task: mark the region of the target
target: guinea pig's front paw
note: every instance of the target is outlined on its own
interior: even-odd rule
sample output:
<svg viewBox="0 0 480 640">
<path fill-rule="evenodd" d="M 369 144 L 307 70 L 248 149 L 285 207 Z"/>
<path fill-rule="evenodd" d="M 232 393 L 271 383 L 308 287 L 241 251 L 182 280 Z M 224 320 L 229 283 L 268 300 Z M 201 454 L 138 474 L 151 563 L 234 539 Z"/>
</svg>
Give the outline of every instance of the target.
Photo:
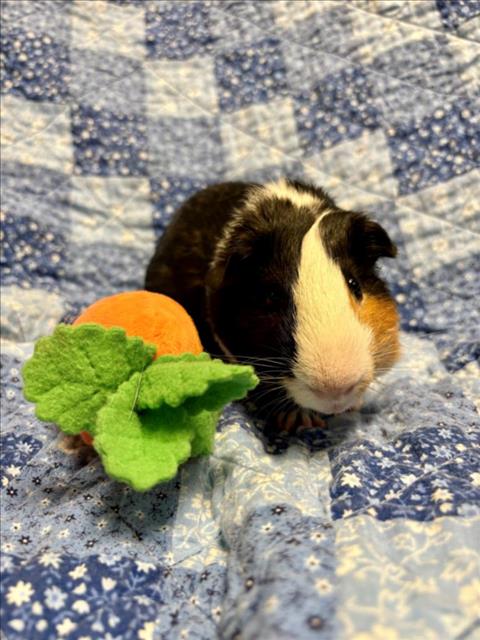
<svg viewBox="0 0 480 640">
<path fill-rule="evenodd" d="M 281 412 L 268 420 L 263 431 L 263 439 L 266 452 L 270 454 L 280 454 L 285 452 L 291 442 L 291 436 L 295 434 L 306 434 L 310 431 L 314 432 L 315 429 L 326 427 L 325 421 L 317 413 L 303 409 L 298 408 L 285 412 Z"/>
<path fill-rule="evenodd" d="M 326 423 L 320 415 L 313 411 L 298 408 L 287 412 L 282 412 L 277 415 L 277 429 L 279 433 L 286 434 L 299 434 L 311 429 L 320 427 L 322 428 L 326 426 Z"/>
</svg>

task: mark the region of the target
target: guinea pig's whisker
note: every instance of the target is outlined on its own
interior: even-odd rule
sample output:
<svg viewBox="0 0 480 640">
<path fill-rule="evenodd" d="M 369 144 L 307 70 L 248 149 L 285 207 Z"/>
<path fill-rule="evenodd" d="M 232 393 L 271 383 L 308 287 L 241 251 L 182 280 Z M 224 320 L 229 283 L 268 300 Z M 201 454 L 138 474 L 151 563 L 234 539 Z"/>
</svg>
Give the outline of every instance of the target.
<svg viewBox="0 0 480 640">
<path fill-rule="evenodd" d="M 253 394 L 251 398 L 255 401 L 257 401 L 272 393 L 277 393 L 276 401 L 279 401 L 286 396 L 285 392 L 285 388 L 282 384 L 278 384 L 267 382 L 265 384 L 266 388 L 260 389 L 260 391 Z"/>
<path fill-rule="evenodd" d="M 263 370 L 262 368 L 256 368 L 256 373 L 259 378 L 263 380 L 280 380 L 285 377 L 285 371 L 283 370 L 271 369 L 267 369 Z"/>
<path fill-rule="evenodd" d="M 279 413 L 283 410 L 287 410 L 291 403 L 287 397 L 279 401 L 273 399 L 262 406 L 262 411 L 272 406 L 271 410 L 266 414 L 265 421 L 267 421 L 271 416 Z"/>
<path fill-rule="evenodd" d="M 372 356 L 374 359 L 383 357 L 387 355 L 393 355 L 398 354 L 398 350 L 396 349 L 391 348 L 387 347 L 388 348 L 379 348 L 374 350 L 372 354 Z"/>
<path fill-rule="evenodd" d="M 277 416 L 282 412 L 288 412 L 292 410 L 292 406 L 288 400 L 285 401 L 285 402 L 281 404 L 274 407 L 270 412 L 267 419 Z"/>
<path fill-rule="evenodd" d="M 268 380 L 262 379 L 262 384 L 263 382 L 266 387 L 268 384 L 268 389 L 270 390 L 275 388 L 276 390 L 283 389 L 283 386 L 276 380 Z M 262 391 L 264 390 L 260 390 L 260 394 Z"/>
<path fill-rule="evenodd" d="M 260 401 L 258 400 L 263 400 L 266 396 L 273 392 L 278 393 L 279 391 L 283 391 L 283 387 L 279 386 L 277 387 L 273 387 L 264 391 L 258 395 L 254 396 L 253 399 L 256 402 Z"/>
<path fill-rule="evenodd" d="M 233 358 L 240 363 L 249 364 L 265 368 L 279 367 L 288 365 L 289 361 L 288 359 L 260 357 L 243 356 L 232 354 Z M 218 357 L 222 358 L 225 355 L 213 354 L 209 354 L 213 357 Z"/>
<path fill-rule="evenodd" d="M 268 397 L 270 398 L 264 397 L 260 398 L 255 401 L 257 408 L 262 410 L 263 414 L 267 408 L 271 406 L 279 408 L 278 407 L 282 406 L 282 401 L 275 397 Z"/>
<path fill-rule="evenodd" d="M 270 389 L 275 388 L 275 389 L 285 391 L 285 387 L 281 376 L 269 377 L 260 376 L 260 378 L 262 385 Z"/>
<path fill-rule="evenodd" d="M 270 379 L 270 380 L 262 378 L 261 382 L 270 389 L 274 388 L 279 389 L 284 389 L 284 387 L 278 379 Z"/>
<path fill-rule="evenodd" d="M 277 361 L 288 361 L 288 358 L 284 356 L 251 356 L 244 354 L 236 354 L 232 352 L 231 353 L 232 356 L 241 359 L 252 359 L 256 360 Z M 211 357 L 223 357 L 226 355 L 223 353 L 218 353 L 210 352 Z"/>
<path fill-rule="evenodd" d="M 285 364 L 279 363 L 265 363 L 261 361 L 259 361 L 252 363 L 255 365 L 259 367 L 259 368 L 270 369 L 285 370 Z"/>
<path fill-rule="evenodd" d="M 241 362 L 252 362 L 257 364 L 266 365 L 284 365 L 289 364 L 287 360 L 283 361 L 279 359 L 254 357 L 240 357 L 239 355 L 238 360 Z"/>
<path fill-rule="evenodd" d="M 269 388 L 275 387 L 284 389 L 281 376 L 269 376 L 259 375 L 260 379 L 263 384 Z"/>
</svg>

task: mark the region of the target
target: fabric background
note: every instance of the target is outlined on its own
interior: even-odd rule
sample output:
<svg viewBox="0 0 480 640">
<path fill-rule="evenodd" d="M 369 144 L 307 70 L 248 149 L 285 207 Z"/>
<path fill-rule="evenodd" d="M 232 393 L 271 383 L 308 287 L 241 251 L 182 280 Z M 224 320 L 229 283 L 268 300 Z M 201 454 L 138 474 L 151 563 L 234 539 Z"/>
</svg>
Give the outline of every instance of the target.
<svg viewBox="0 0 480 640">
<path fill-rule="evenodd" d="M 480 3 L 476 0 L 271 2 L 29 1 L 2 2 L 2 444 L 2 629 L 8 640 L 160 638 L 295 639 L 325 638 L 376 640 L 471 638 L 480 632 L 479 304 L 480 294 Z M 283 175 L 311 180 L 327 189 L 342 206 L 364 209 L 384 224 L 399 246 L 399 259 L 383 266 L 401 310 L 403 358 L 398 367 L 381 381 L 361 412 L 331 420 L 328 428 L 294 444 L 281 456 L 266 455 L 245 410 L 234 405 L 222 416 L 213 457 L 187 463 L 176 480 L 143 495 L 108 480 L 96 460 L 87 463 L 64 448 L 54 426 L 39 423 L 22 397 L 19 370 L 37 338 L 102 296 L 142 286 L 144 269 L 158 237 L 177 205 L 201 186 L 228 178 L 264 180 Z"/>
</svg>

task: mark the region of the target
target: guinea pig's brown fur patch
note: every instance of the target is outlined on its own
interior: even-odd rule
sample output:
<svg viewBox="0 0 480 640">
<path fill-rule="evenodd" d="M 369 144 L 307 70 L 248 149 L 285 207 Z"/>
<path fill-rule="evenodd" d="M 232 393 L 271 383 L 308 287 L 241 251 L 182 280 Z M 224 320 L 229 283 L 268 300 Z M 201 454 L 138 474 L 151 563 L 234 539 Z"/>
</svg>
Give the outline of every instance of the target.
<svg viewBox="0 0 480 640">
<path fill-rule="evenodd" d="M 398 314 L 395 303 L 391 298 L 380 296 L 376 296 L 365 294 L 360 304 L 355 305 L 357 314 L 361 322 L 371 328 L 373 334 L 374 346 L 373 358 L 375 369 L 375 373 L 379 374 L 389 369 L 398 359 L 400 355 L 399 330 L 399 321 Z"/>
</svg>

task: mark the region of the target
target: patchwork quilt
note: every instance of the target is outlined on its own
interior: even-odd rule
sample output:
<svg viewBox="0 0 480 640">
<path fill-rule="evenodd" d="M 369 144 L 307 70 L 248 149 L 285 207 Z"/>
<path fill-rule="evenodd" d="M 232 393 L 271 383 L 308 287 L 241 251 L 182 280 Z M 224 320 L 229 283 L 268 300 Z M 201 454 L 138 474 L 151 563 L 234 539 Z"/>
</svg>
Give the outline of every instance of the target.
<svg viewBox="0 0 480 640">
<path fill-rule="evenodd" d="M 469 639 L 480 635 L 480 109 L 480 3 L 476 0 L 384 0 L 264 2 L 129 0 L 5 0 L 2 4 L 2 438 L 1 461 L 2 550 L 2 632 L 5 639 L 175 639 L 298 640 L 318 638 L 346 640 Z M 283 175 L 312 181 L 331 192 L 341 206 L 368 211 L 385 226 L 400 248 L 398 259 L 382 266 L 401 311 L 403 358 L 397 367 L 374 387 L 362 411 L 329 420 L 328 428 L 304 436 L 279 455 L 267 454 L 251 418 L 242 406 L 228 406 L 219 423 L 214 456 L 187 462 L 176 479 L 142 495 L 108 479 L 96 458 L 87 460 L 68 448 L 53 425 L 41 424 L 22 395 L 20 369 L 38 337 L 71 320 L 88 304 L 111 293 L 141 288 L 146 264 L 174 209 L 191 193 L 209 183 L 227 179 L 269 179 Z"/>
</svg>

